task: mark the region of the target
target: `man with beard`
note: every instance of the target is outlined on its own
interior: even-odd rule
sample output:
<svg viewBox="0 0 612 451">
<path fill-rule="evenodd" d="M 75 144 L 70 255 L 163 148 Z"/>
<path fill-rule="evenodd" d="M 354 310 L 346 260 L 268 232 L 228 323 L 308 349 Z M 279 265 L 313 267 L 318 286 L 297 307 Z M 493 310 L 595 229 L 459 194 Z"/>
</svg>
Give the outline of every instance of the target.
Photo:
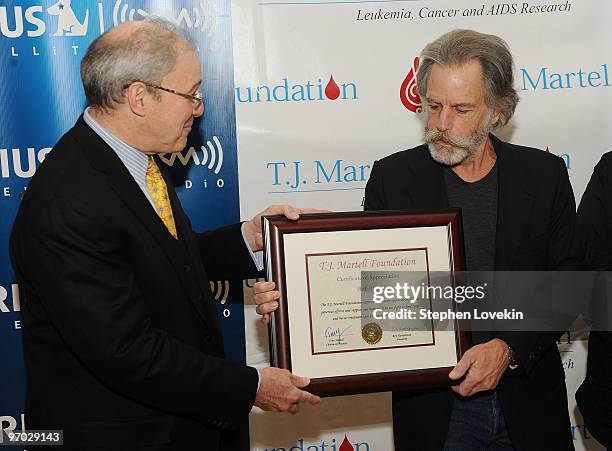
<svg viewBox="0 0 612 451">
<path fill-rule="evenodd" d="M 423 145 L 394 154 L 375 162 L 366 189 L 365 210 L 462 208 L 467 270 L 472 271 L 530 271 L 574 269 L 581 258 L 581 249 L 575 238 L 575 204 L 565 165 L 560 158 L 542 151 L 503 142 L 490 132 L 506 125 L 513 115 L 518 99 L 513 83 L 513 60 L 506 43 L 498 37 L 467 30 L 454 30 L 425 46 L 417 76 L 417 88 L 428 116 Z M 449 375 L 454 382 L 452 389 L 420 390 L 393 392 L 395 450 L 446 450 L 451 451 L 573 449 L 563 368 L 556 344 L 559 332 L 473 332 L 473 344 Z"/>
</svg>

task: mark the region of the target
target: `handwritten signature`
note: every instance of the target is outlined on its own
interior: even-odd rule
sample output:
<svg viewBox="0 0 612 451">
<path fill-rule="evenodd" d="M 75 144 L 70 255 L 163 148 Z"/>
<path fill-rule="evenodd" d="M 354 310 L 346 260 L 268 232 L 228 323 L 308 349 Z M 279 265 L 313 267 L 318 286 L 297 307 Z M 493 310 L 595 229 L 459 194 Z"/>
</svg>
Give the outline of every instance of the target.
<svg viewBox="0 0 612 451">
<path fill-rule="evenodd" d="M 338 328 L 327 327 L 325 331 L 325 337 L 329 339 L 334 339 L 332 340 L 327 340 L 330 342 L 336 342 L 341 343 L 343 338 L 346 336 L 354 335 L 352 334 L 346 334 L 346 333 L 352 326 L 348 325 L 345 329 L 341 330 L 338 326 Z"/>
</svg>

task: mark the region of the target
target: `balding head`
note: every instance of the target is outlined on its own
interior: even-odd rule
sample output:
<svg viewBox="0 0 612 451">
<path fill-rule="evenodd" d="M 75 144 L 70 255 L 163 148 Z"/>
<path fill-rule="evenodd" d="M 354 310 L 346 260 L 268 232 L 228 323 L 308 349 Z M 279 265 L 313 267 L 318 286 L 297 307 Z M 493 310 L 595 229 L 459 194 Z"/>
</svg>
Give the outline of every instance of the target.
<svg viewBox="0 0 612 451">
<path fill-rule="evenodd" d="M 147 84 L 158 84 L 162 78 L 172 71 L 176 61 L 177 52 L 187 49 L 193 49 L 193 45 L 189 36 L 179 31 L 175 25 L 161 18 L 150 17 L 141 21 L 124 23 L 99 36 L 89 47 L 81 63 L 80 72 L 86 96 L 90 106 L 105 110 L 113 109 L 116 104 L 122 102 L 125 88 L 135 81 L 141 81 Z"/>
</svg>

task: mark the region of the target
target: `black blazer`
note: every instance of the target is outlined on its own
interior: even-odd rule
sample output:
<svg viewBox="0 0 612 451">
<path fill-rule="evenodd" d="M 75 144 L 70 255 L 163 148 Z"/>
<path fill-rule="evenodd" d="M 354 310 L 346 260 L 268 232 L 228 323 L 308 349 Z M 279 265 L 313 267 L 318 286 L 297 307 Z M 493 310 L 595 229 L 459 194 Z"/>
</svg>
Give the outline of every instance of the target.
<svg viewBox="0 0 612 451">
<path fill-rule="evenodd" d="M 584 253 L 575 236 L 575 204 L 565 165 L 561 159 L 543 151 L 505 143 L 491 135 L 498 166 L 498 204 L 495 249 L 495 269 L 504 271 L 557 270 L 574 269 L 583 261 Z M 505 332 L 494 334 L 510 345 L 518 357 L 520 369 L 503 376 L 497 390 L 511 440 L 518 451 L 551 449 L 558 450 L 573 449 L 562 364 L 556 344 L 561 332 L 515 333 Z M 374 163 L 366 189 L 365 210 L 446 208 L 448 204 L 442 167 L 431 158 L 425 144 L 415 148 L 393 154 Z M 394 433 L 396 450 L 435 451 L 442 449 L 447 433 L 453 399 L 452 391 L 438 390 L 393 392 Z"/>
<path fill-rule="evenodd" d="M 255 399 L 258 375 L 255 369 L 224 360 L 220 327 L 208 281 L 255 275 L 256 270 L 237 225 L 202 234 L 194 233 L 168 178 L 166 180 L 180 240 L 172 238 L 119 157 L 80 118 L 72 129 L 61 138 L 33 178 L 20 206 L 10 241 L 11 257 L 22 288 L 23 344 L 27 376 L 26 421 L 29 429 L 64 429 L 66 449 L 127 450 L 224 449 L 222 443 L 237 440 L 237 430 L 246 419 Z"/>
<path fill-rule="evenodd" d="M 576 394 L 576 399 L 589 431 L 605 446 L 612 449 L 612 333 L 610 332 L 612 323 L 612 251 L 612 153 L 605 153 L 597 164 L 578 208 L 578 220 L 580 229 L 588 241 L 595 269 L 601 270 L 593 294 L 590 315 L 594 322 L 594 330 L 589 337 L 587 368 L 586 378 Z"/>
</svg>

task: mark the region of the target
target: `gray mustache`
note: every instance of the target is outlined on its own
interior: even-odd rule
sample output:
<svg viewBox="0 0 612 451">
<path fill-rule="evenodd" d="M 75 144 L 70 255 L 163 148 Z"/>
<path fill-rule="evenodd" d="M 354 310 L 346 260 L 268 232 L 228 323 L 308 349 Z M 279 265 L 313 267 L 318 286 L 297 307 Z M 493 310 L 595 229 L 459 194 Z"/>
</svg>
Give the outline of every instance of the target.
<svg viewBox="0 0 612 451">
<path fill-rule="evenodd" d="M 426 131 L 424 136 L 424 140 L 428 145 L 436 141 L 443 141 L 443 142 L 456 147 L 468 147 L 472 144 L 472 140 L 468 138 L 462 138 L 448 132 L 443 132 L 439 130 L 434 128 Z"/>
</svg>

